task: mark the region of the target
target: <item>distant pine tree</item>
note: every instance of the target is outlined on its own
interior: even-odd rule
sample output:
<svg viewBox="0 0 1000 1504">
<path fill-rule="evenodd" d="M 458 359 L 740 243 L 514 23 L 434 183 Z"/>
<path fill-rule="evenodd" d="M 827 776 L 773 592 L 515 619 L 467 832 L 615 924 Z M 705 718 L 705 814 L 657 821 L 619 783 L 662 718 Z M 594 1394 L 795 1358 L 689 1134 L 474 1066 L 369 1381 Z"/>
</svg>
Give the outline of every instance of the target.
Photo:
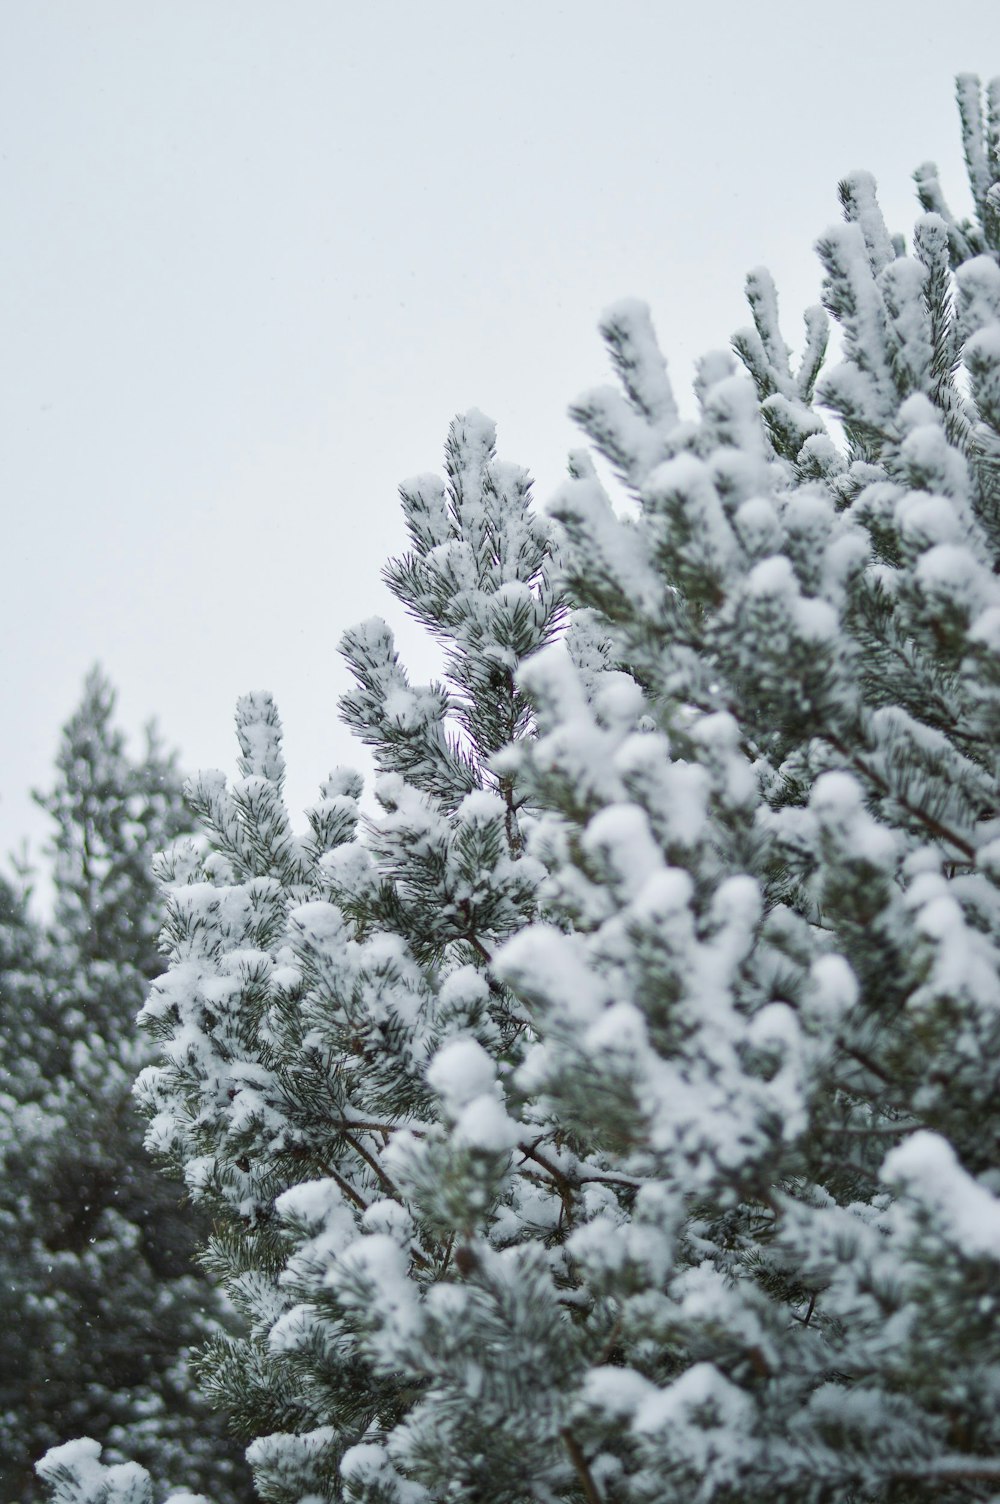
<svg viewBox="0 0 1000 1504">
<path fill-rule="evenodd" d="M 805 355 L 793 368 L 766 273 L 748 279 L 753 324 L 728 351 L 700 362 L 697 418 L 681 420 L 646 309 L 623 302 L 602 323 L 621 386 L 587 394 L 574 413 L 634 502 L 618 516 L 585 452 L 556 500 L 562 581 L 577 609 L 564 642 L 544 644 L 557 621 L 546 541 L 474 425 L 452 436 L 448 485 L 404 489 L 415 554 L 389 570 L 392 587 L 449 645 L 449 687 L 410 687 L 381 626 L 347 635 L 358 690 L 345 701 L 346 718 L 377 750 L 381 815 L 353 835 L 355 779 L 331 781 L 304 841 L 291 836 L 281 804 L 276 715 L 264 696 L 241 705 L 241 779 L 202 778 L 196 794 L 214 849 L 205 864 L 180 848 L 170 863 L 172 961 L 145 1011 L 167 1047 L 166 1063 L 142 1078 L 155 1143 L 226 1218 L 212 1257 L 251 1321 L 251 1341 L 217 1344 L 204 1363 L 209 1382 L 240 1411 L 261 1496 L 272 1504 L 348 1500 L 355 1504 L 766 1504 L 985 1504 L 1000 1492 L 1000 356 L 1000 85 L 961 78 L 958 91 L 976 217 L 956 222 L 926 165 L 912 256 L 886 231 L 870 177 L 857 173 L 840 187 L 845 221 L 820 238 L 825 306 L 807 312 Z M 112 1474 L 79 1442 L 49 1456 L 44 1470 L 59 1504 L 121 1504 L 150 1497 L 141 1471 Z M 838 363 L 826 365 L 828 313 L 843 335 Z"/>
<path fill-rule="evenodd" d="M 4 1036 L 0 1110 L 0 1266 L 6 1338 L 0 1358 L 0 1489 L 11 1502 L 38 1497 L 32 1464 L 54 1442 L 76 1432 L 99 1437 L 113 1455 L 136 1457 L 165 1477 L 193 1479 L 227 1499 L 241 1496 L 239 1453 L 224 1440 L 224 1428 L 197 1397 L 184 1365 L 185 1351 L 214 1330 L 217 1300 L 192 1261 L 201 1228 L 148 1158 L 131 1093 L 132 1081 L 150 1053 L 134 1022 L 150 979 L 163 966 L 155 942 L 159 923 L 151 855 L 189 826 L 174 759 L 164 754 L 151 733 L 144 756 L 132 761 L 113 722 L 114 695 L 96 670 L 87 679 L 82 703 L 63 730 L 54 789 L 39 800 L 55 822 L 53 857 L 54 914 L 47 929 L 32 923 L 9 883 L 0 888 L 0 996 Z"/>
<path fill-rule="evenodd" d="M 26 1103 L 45 1090 L 45 1070 L 54 1049 L 54 1041 L 46 1037 L 50 1027 L 47 1017 L 47 992 L 45 984 L 45 942 L 41 927 L 32 917 L 29 906 L 30 890 L 24 874 L 16 873 L 10 877 L 0 871 L 0 1097 Z"/>
</svg>

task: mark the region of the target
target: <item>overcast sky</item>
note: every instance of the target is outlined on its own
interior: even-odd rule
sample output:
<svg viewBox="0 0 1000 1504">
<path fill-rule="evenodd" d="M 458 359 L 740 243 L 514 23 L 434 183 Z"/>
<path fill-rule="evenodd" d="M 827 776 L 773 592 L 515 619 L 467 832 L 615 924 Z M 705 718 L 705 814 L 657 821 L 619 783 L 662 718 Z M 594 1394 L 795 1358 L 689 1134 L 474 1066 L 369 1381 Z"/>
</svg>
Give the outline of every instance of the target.
<svg viewBox="0 0 1000 1504">
<path fill-rule="evenodd" d="M 925 158 L 938 160 L 954 206 L 967 208 L 952 80 L 956 70 L 1000 71 L 1000 9 L 995 2 L 725 0 L 680 6 L 665 0 L 465 0 L 0 0 L 0 480 L 3 508 L 1 853 L 46 831 L 27 790 L 50 781 L 59 727 L 76 703 L 87 667 L 99 659 L 119 690 L 122 722 L 134 730 L 154 715 L 188 767 L 234 767 L 233 702 L 250 687 L 273 690 L 285 721 L 290 803 L 296 816 L 334 762 L 355 759 L 335 712 L 347 679 L 335 648 L 343 627 L 374 613 L 401 618 L 378 580 L 382 561 L 404 544 L 395 488 L 406 475 L 438 467 L 449 418 L 475 404 L 498 421 L 501 453 L 533 470 L 540 502 L 553 492 L 574 434 L 565 406 L 606 373 L 595 321 L 605 304 L 627 293 L 648 299 L 683 404 L 694 359 L 747 321 L 741 286 L 747 269 L 764 262 L 776 274 L 790 343 L 820 286 L 812 241 L 837 214 L 836 181 L 857 165 L 876 172 L 890 229 L 909 231 L 916 211 L 909 174 Z M 419 671 L 433 661 L 409 632 L 406 651 Z"/>
</svg>

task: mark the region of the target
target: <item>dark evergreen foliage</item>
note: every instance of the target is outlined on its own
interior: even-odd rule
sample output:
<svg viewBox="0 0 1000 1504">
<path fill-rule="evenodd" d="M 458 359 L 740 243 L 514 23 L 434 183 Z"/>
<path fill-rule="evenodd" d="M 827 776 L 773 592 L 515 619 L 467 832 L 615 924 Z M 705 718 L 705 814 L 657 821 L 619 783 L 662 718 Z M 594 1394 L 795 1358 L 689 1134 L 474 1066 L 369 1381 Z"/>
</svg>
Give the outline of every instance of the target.
<svg viewBox="0 0 1000 1504">
<path fill-rule="evenodd" d="M 134 1022 L 150 980 L 162 966 L 156 942 L 160 920 L 151 863 L 153 853 L 190 825 L 174 760 L 151 735 L 143 756 L 133 761 L 113 720 L 114 696 L 105 678 L 95 670 L 87 679 L 81 704 L 63 729 L 54 788 L 39 799 L 56 825 L 51 848 L 54 908 L 50 925 L 35 924 L 9 884 L 0 887 L 0 1001 L 4 1040 L 0 1109 L 0 1278 L 4 1294 L 5 1340 L 0 1357 L 0 1488 L 10 1504 L 39 1497 L 32 1464 L 48 1447 L 72 1433 L 98 1437 L 111 1455 L 137 1457 L 166 1478 L 194 1480 L 227 1501 L 247 1496 L 239 1450 L 225 1441 L 225 1428 L 193 1391 L 184 1355 L 218 1325 L 218 1300 L 193 1261 L 205 1226 L 152 1164 L 142 1145 L 143 1128 L 132 1097 L 132 1084 L 149 1051 Z"/>
</svg>

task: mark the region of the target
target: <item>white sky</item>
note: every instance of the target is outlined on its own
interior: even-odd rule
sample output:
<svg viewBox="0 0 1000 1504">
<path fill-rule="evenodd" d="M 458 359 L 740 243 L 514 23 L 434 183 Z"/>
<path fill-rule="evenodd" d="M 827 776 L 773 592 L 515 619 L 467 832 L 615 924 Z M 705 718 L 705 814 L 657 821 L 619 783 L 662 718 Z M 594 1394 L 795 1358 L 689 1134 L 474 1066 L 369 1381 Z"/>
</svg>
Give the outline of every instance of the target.
<svg viewBox="0 0 1000 1504">
<path fill-rule="evenodd" d="M 856 165 L 876 172 L 890 228 L 909 232 L 916 210 L 909 174 L 927 156 L 939 161 L 953 206 L 968 207 L 951 81 L 958 70 L 1000 71 L 1000 7 L 992 0 L 837 0 L 723 0 L 681 7 L 666 0 L 466 0 L 63 0 L 0 0 L 0 491 L 2 505 L 0 854 L 46 831 L 27 789 L 49 783 L 59 728 L 76 703 L 87 666 L 99 659 L 118 688 L 121 720 L 134 729 L 154 715 L 189 767 L 234 767 L 233 702 L 247 688 L 271 688 L 285 720 L 290 804 L 296 816 L 334 762 L 359 760 L 336 721 L 336 700 L 348 682 L 335 647 L 343 627 L 374 613 L 401 618 L 377 577 L 384 559 L 404 545 L 395 488 L 406 475 L 438 467 L 449 418 L 474 404 L 498 420 L 501 453 L 532 468 L 540 502 L 552 493 L 575 435 L 564 409 L 577 392 L 607 376 L 594 321 L 605 304 L 627 293 L 649 300 L 683 404 L 694 358 L 744 324 L 743 275 L 762 261 L 776 274 L 790 343 L 820 283 L 811 243 L 837 214 L 836 181 Z M 408 657 L 424 673 L 432 659 L 408 633 Z"/>
</svg>

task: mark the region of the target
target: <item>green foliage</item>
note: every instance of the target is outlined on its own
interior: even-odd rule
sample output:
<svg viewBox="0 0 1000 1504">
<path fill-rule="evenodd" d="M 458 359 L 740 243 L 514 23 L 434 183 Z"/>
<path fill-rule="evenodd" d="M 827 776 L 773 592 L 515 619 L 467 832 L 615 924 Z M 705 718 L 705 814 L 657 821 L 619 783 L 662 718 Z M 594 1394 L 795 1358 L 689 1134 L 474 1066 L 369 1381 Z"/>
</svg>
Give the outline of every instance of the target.
<svg viewBox="0 0 1000 1504">
<path fill-rule="evenodd" d="M 342 703 L 343 716 L 375 753 L 379 815 L 359 822 L 360 779 L 340 769 L 324 785 L 305 838 L 293 834 L 282 800 L 283 767 L 278 717 L 268 696 L 250 694 L 238 706 L 237 728 L 242 754 L 237 781 L 203 773 L 189 791 L 209 838 L 209 853 L 183 842 L 164 858 L 171 970 L 153 985 L 144 1018 L 165 1045 L 165 1064 L 144 1073 L 139 1086 L 152 1120 L 149 1145 L 184 1173 L 192 1193 L 212 1207 L 216 1224 L 207 1259 L 248 1325 L 245 1338 L 219 1337 L 203 1354 L 199 1369 L 208 1392 L 226 1405 L 248 1439 L 258 1488 L 265 1499 L 287 1502 L 334 1489 L 345 1453 L 360 1440 L 411 1414 L 427 1380 L 387 1358 L 371 1302 L 374 1279 L 412 1258 L 417 1290 L 443 1283 L 456 1265 L 454 1208 L 478 1201 L 470 1232 L 493 1196 L 510 1144 L 468 1140 L 459 1165 L 437 1174 L 453 1119 L 428 1080 L 428 1067 L 450 1040 L 477 1050 L 493 1076 L 520 1060 L 525 1020 L 505 988 L 488 975 L 493 951 L 535 913 L 540 867 L 523 855 L 522 813 L 510 779 L 492 770 L 497 748 L 528 733 L 531 713 L 515 678 L 522 657 L 551 638 L 559 620 L 547 530 L 531 515 L 527 474 L 495 458 L 492 424 L 474 412 L 451 425 L 444 481 L 422 476 L 401 489 L 413 550 L 386 571 L 391 588 L 445 646 L 448 684 L 412 687 L 384 622 L 370 621 L 345 634 L 343 648 L 357 685 Z M 359 1237 L 374 1239 L 387 1261 L 381 1272 L 358 1262 L 335 1288 L 322 1278 L 324 1250 Z M 394 1155 L 427 1193 L 419 1204 L 401 1190 Z M 460 1364 L 451 1317 L 441 1312 L 440 1339 Z M 509 1298 L 500 1276 L 489 1310 Z M 511 1130 L 497 1101 L 500 1138 Z"/>
<path fill-rule="evenodd" d="M 33 1462 L 53 1443 L 80 1431 L 100 1437 L 114 1457 L 133 1456 L 166 1476 L 197 1478 L 229 1500 L 239 1486 L 240 1465 L 207 1407 L 193 1395 L 184 1353 L 218 1324 L 218 1302 L 192 1262 L 201 1230 L 146 1156 L 130 1089 L 148 1052 L 133 1023 L 150 978 L 158 971 L 156 890 L 150 869 L 152 853 L 188 824 L 174 763 L 151 737 L 143 758 L 132 762 L 113 720 L 114 695 L 97 671 L 89 675 L 81 704 L 64 729 L 53 790 L 40 801 L 56 821 L 53 845 L 54 914 L 48 927 L 37 925 L 5 883 L 0 986 L 4 1042 L 0 1129 L 0 1260 L 7 1339 L 0 1363 L 0 1476 L 5 1500 L 37 1498 Z"/>
</svg>

